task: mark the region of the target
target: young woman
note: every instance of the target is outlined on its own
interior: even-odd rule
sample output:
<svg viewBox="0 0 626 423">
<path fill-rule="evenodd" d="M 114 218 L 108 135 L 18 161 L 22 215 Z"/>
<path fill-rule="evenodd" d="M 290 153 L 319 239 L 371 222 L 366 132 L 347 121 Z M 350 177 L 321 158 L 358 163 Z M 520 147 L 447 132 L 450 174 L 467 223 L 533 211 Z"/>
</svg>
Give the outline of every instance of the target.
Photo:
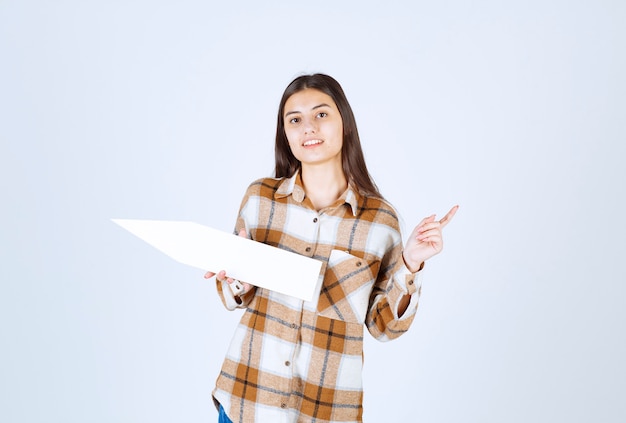
<svg viewBox="0 0 626 423">
<path fill-rule="evenodd" d="M 216 276 L 218 293 L 227 309 L 241 308 L 245 310 L 227 352 L 213 395 L 222 422 L 362 422 L 362 402 L 363 324 L 377 340 L 385 341 L 398 337 L 408 330 L 416 312 L 420 288 L 421 270 L 426 260 L 443 250 L 442 229 L 456 213 L 457 205 L 438 222 L 433 215 L 420 221 L 403 249 L 396 211 L 379 192 L 366 167 L 352 110 L 339 83 L 325 74 L 298 76 L 286 89 L 279 105 L 275 150 L 275 178 L 261 178 L 249 186 L 242 202 L 235 229 L 239 235 L 323 261 L 322 284 L 319 297 L 309 302 L 253 286 L 254 280 L 243 284 L 243 293 L 234 296 L 228 285 L 234 282 L 224 271 L 206 273 L 205 278 Z"/>
</svg>

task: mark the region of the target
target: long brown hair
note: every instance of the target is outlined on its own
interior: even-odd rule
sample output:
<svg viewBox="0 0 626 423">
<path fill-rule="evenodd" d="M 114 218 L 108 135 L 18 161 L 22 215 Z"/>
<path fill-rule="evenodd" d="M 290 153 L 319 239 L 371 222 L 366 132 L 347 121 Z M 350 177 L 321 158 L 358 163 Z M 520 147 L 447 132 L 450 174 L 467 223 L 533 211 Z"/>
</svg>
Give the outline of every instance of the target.
<svg viewBox="0 0 626 423">
<path fill-rule="evenodd" d="M 293 176 L 297 170 L 301 169 L 301 164 L 292 153 L 284 129 L 284 109 L 286 101 L 294 94 L 308 88 L 315 89 L 324 93 L 331 97 L 335 103 L 341 115 L 343 124 L 342 168 L 347 180 L 355 186 L 361 194 L 383 198 L 367 169 L 354 116 L 351 108 L 343 90 L 338 82 L 333 78 L 324 74 L 300 75 L 288 85 L 284 92 L 279 106 L 277 124 L 275 150 L 275 174 L 276 178 Z"/>
</svg>

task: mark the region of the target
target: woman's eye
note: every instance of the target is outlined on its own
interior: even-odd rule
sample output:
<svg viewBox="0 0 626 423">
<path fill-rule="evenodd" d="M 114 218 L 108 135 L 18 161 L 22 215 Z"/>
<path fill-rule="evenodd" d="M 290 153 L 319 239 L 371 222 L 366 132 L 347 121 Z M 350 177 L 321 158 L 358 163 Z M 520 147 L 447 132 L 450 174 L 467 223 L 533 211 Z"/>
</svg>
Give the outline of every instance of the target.
<svg viewBox="0 0 626 423">
<path fill-rule="evenodd" d="M 292 124 L 294 124 L 300 122 L 300 119 L 296 117 L 293 118 L 288 121 Z"/>
<path fill-rule="evenodd" d="M 327 113 L 325 112 L 320 112 L 317 116 L 317 117 L 321 117 L 322 118 L 327 116 Z"/>
</svg>

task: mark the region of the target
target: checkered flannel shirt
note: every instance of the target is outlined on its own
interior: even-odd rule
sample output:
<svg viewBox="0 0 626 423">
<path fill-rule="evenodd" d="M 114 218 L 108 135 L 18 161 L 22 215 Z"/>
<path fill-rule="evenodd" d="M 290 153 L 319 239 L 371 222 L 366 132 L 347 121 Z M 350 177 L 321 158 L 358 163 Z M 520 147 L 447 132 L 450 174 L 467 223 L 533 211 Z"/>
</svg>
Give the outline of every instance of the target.
<svg viewBox="0 0 626 423">
<path fill-rule="evenodd" d="M 242 203 L 236 225 L 235 234 L 244 227 L 251 239 L 320 260 L 324 262 L 320 276 L 323 280 L 319 297 L 309 302 L 257 287 L 242 297 L 238 303 L 225 283 L 218 282 L 217 287 L 221 300 L 228 309 L 245 308 L 244 312 L 227 352 L 213 395 L 234 422 L 278 423 L 283 422 L 362 422 L 362 402 L 363 324 L 376 339 L 383 341 L 395 338 L 407 331 L 415 316 L 420 288 L 420 273 L 414 274 L 407 269 L 402 258 L 402 243 L 397 216 L 393 208 L 383 200 L 360 195 L 355 189 L 349 187 L 335 204 L 317 212 L 305 195 L 300 177 L 297 172 L 293 177 L 280 179 L 267 178 L 256 181 L 249 186 Z M 400 318 L 397 311 L 399 299 L 407 294 L 411 295 L 409 307 Z"/>
</svg>

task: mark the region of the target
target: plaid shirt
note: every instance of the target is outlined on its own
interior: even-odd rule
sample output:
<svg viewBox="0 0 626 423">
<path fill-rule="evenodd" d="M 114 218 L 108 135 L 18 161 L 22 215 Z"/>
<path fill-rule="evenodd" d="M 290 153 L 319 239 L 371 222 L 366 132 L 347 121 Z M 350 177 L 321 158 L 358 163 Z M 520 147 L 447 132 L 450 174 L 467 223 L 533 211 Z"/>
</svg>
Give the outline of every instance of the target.
<svg viewBox="0 0 626 423">
<path fill-rule="evenodd" d="M 300 177 L 298 173 L 292 177 L 280 179 L 267 178 L 256 181 L 250 185 L 242 202 L 235 233 L 244 227 L 251 239 L 324 261 L 320 276 L 323 280 L 318 299 L 308 302 L 257 287 L 243 296 L 241 304 L 237 303 L 225 283 L 216 283 L 220 297 L 227 309 L 244 308 L 244 313 L 234 335 L 218 378 L 213 395 L 234 422 L 362 422 L 362 406 L 363 324 L 376 339 L 383 341 L 395 338 L 407 331 L 415 315 L 419 293 L 420 277 L 407 269 L 402 258 L 402 243 L 397 217 L 393 208 L 384 200 L 363 196 L 350 186 L 336 203 L 317 212 L 305 196 Z M 412 294 L 409 307 L 400 319 L 397 311 L 399 299 L 407 294 Z"/>
</svg>

